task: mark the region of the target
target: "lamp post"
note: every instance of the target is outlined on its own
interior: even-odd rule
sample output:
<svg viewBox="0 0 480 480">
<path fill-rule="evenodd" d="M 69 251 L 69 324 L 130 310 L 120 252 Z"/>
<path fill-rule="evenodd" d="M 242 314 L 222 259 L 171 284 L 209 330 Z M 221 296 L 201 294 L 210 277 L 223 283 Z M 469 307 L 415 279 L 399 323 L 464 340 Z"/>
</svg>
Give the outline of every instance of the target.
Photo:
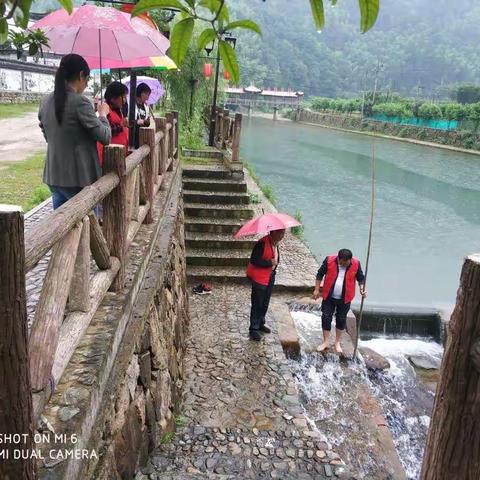
<svg viewBox="0 0 480 480">
<path fill-rule="evenodd" d="M 214 87 L 214 92 L 211 111 L 210 117 L 209 136 L 209 146 L 214 146 L 215 119 L 217 97 L 218 89 L 219 67 L 220 61 L 220 57 L 219 48 L 217 48 L 216 65 Z M 231 35 L 225 32 L 223 39 L 228 42 L 232 44 L 233 48 L 235 48 L 237 39 Z M 206 46 L 205 49 L 208 57 L 212 51 L 214 47 L 214 43 L 212 42 Z"/>
</svg>

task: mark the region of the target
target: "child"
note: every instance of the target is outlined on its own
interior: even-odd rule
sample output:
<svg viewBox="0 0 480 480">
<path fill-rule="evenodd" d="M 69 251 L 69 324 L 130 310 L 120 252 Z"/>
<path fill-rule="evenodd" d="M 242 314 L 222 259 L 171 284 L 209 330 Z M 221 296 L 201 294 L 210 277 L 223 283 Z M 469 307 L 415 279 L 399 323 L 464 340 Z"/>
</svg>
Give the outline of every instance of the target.
<svg viewBox="0 0 480 480">
<path fill-rule="evenodd" d="M 112 133 L 111 144 L 116 144 L 124 146 L 127 154 L 128 152 L 128 123 L 123 114 L 123 108 L 126 102 L 126 98 L 128 93 L 128 88 L 120 82 L 115 81 L 108 85 L 104 95 L 106 103 L 110 106 L 110 112 L 107 117 L 111 128 Z M 103 147 L 101 144 L 97 144 L 97 148 L 99 157 L 100 165 L 103 166 Z"/>
</svg>

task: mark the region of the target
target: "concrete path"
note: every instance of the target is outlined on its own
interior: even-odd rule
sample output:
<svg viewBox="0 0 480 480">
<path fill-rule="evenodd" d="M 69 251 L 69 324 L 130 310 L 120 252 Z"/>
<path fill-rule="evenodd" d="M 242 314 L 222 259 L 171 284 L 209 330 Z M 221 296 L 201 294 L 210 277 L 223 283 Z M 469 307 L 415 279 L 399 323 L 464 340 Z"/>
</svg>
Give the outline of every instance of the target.
<svg viewBox="0 0 480 480">
<path fill-rule="evenodd" d="M 149 466 L 137 475 L 137 479 L 172 479 L 179 480 L 209 478 L 236 479 L 305 479 L 350 478 L 342 461 L 307 423 L 297 392 L 290 365 L 283 352 L 278 338 L 276 322 L 270 311 L 267 323 L 275 330 L 259 343 L 248 341 L 250 291 L 248 287 L 226 283 L 220 286 L 209 296 L 191 296 L 190 301 L 191 324 L 185 363 L 186 369 L 183 381 L 184 396 L 181 416 L 176 422 L 184 425 L 178 428 L 173 440 L 160 447 L 151 458 Z"/>
<path fill-rule="evenodd" d="M 46 150 L 46 143 L 42 133 L 38 125 L 39 124 L 37 112 L 30 112 L 21 117 L 5 119 L 0 120 L 0 169 L 2 163 L 22 161 L 34 154 Z"/>
</svg>

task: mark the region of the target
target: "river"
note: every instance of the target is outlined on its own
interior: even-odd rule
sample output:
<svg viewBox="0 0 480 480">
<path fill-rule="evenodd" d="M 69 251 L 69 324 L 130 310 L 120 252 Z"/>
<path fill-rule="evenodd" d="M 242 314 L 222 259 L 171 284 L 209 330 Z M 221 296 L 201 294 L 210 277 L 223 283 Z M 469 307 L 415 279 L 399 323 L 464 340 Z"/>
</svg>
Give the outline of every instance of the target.
<svg viewBox="0 0 480 480">
<path fill-rule="evenodd" d="M 319 260 L 341 248 L 349 248 L 365 263 L 370 210 L 372 145 L 375 144 L 376 172 L 376 209 L 368 284 L 369 302 L 378 304 L 445 307 L 454 304 L 463 258 L 468 254 L 480 251 L 480 156 L 465 154 L 419 145 L 294 123 L 245 117 L 242 129 L 241 153 L 253 166 L 261 182 L 273 186 L 279 210 L 291 213 L 301 211 L 305 228 L 304 236 L 313 253 Z"/>
</svg>

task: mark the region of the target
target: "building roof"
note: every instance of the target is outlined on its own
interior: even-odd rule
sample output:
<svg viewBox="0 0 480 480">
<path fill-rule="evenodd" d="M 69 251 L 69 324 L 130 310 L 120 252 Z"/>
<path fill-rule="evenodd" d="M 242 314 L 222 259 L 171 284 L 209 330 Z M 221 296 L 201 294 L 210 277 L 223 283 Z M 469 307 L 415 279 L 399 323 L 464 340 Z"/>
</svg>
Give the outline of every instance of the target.
<svg viewBox="0 0 480 480">
<path fill-rule="evenodd" d="M 295 98 L 303 96 L 305 92 L 297 91 L 286 90 L 266 89 L 262 90 L 252 85 L 244 88 L 227 87 L 225 91 L 228 94 L 256 93 L 257 93 L 261 96 L 277 97 L 290 98 Z"/>
</svg>

